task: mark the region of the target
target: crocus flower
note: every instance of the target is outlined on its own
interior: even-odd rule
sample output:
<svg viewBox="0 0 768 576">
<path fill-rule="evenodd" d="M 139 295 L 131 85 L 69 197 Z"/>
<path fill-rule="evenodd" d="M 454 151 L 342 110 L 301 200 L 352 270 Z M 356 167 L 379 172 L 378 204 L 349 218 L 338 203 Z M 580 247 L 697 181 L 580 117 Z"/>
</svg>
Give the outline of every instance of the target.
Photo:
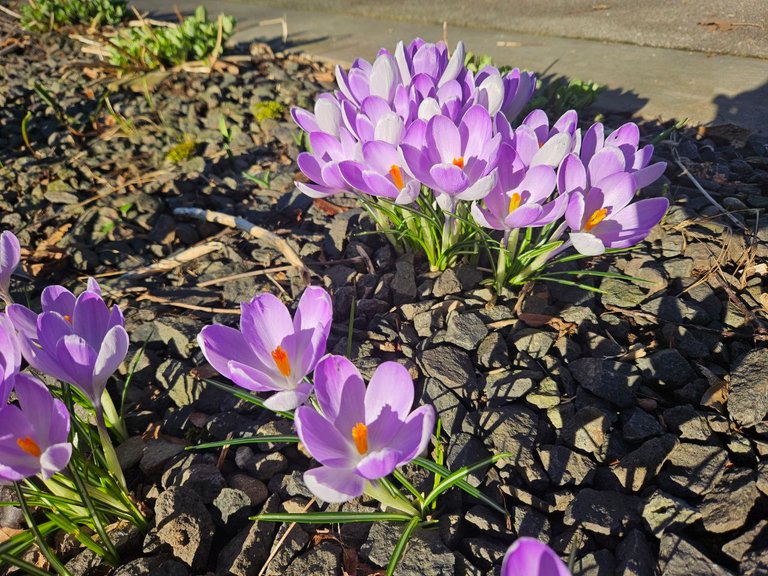
<svg viewBox="0 0 768 576">
<path fill-rule="evenodd" d="M 299 407 L 295 414 L 295 424 L 299 438 L 312 456 L 322 465 L 303 474 L 306 485 L 317 497 L 327 502 L 344 502 L 361 495 L 366 490 L 366 483 L 385 477 L 426 450 L 435 421 L 435 412 L 431 406 L 422 406 L 411 412 L 414 395 L 413 381 L 406 368 L 395 362 L 385 362 L 377 368 L 367 389 L 361 375 L 352 363 L 344 357 L 328 355 L 319 362 L 314 373 L 316 396 L 322 413 L 309 406 Z"/>
<path fill-rule="evenodd" d="M 68 440 L 70 416 L 63 402 L 54 398 L 46 387 L 36 379 L 26 374 L 18 374 L 15 379 L 15 392 L 19 405 L 8 405 L 3 408 L 0 417 L 0 484 L 18 481 L 40 474 L 43 478 L 47 479 L 64 468 L 70 460 L 72 447 Z"/>
<path fill-rule="evenodd" d="M 428 78 L 439 88 L 447 82 L 458 79 L 465 70 L 464 63 L 465 54 L 463 42 L 459 42 L 449 58 L 447 47 L 443 41 L 434 44 L 425 42 L 418 37 L 406 48 L 402 41 L 398 43 L 395 52 L 395 59 L 398 66 L 399 76 L 405 86 L 409 86 L 416 77 L 422 75 Z"/>
<path fill-rule="evenodd" d="M 297 161 L 299 168 L 313 183 L 295 182 L 297 188 L 306 195 L 315 198 L 320 198 L 340 193 L 353 191 L 341 174 L 339 166 L 340 162 L 351 160 L 361 160 L 361 148 L 359 143 L 356 139 L 347 129 L 342 127 L 337 138 L 325 132 L 312 132 L 309 136 L 312 152 L 303 152 L 298 156 Z"/>
<path fill-rule="evenodd" d="M 654 149 L 653 145 L 649 144 L 639 149 L 639 127 L 635 124 L 629 121 L 614 131 L 606 138 L 604 134 L 604 126 L 600 123 L 595 123 L 585 132 L 581 148 L 580 157 L 585 165 L 592 165 L 594 159 L 606 149 L 613 149 L 613 154 L 619 157 L 613 161 L 605 159 L 600 164 L 609 162 L 613 165 L 621 164 L 623 170 L 633 174 L 636 189 L 644 188 L 661 176 L 666 168 L 666 163 L 660 162 L 650 165 Z"/>
<path fill-rule="evenodd" d="M 570 241 L 575 249 L 583 255 L 592 256 L 604 253 L 607 248 L 627 248 L 644 239 L 653 227 L 660 222 L 669 207 L 667 198 L 651 198 L 632 203 L 636 188 L 633 176 L 625 172 L 618 172 L 604 178 L 590 187 L 584 193 L 576 192 L 570 194 L 568 206 L 565 213 L 565 218 L 570 230 Z M 586 188 L 585 180 L 578 184 L 574 183 L 578 176 L 574 176 L 570 186 Z"/>
<path fill-rule="evenodd" d="M 20 245 L 16 236 L 11 231 L 4 231 L 0 236 L 0 299 L 4 300 L 6 304 L 12 303 L 9 290 L 10 286 L 11 276 L 18 266 L 20 261 Z"/>
<path fill-rule="evenodd" d="M 476 200 L 488 195 L 496 180 L 496 166 L 501 136 L 492 134 L 492 121 L 487 109 L 475 104 L 464 114 L 458 127 L 447 117 L 440 115 L 432 117 L 426 125 L 424 144 L 422 148 L 405 143 L 401 146 L 404 158 L 410 172 L 420 181 L 442 197 L 449 200 L 442 205 L 450 211 L 456 200 Z M 415 122 L 408 128 L 410 132 L 422 125 Z"/>
<path fill-rule="evenodd" d="M 557 168 L 568 153 L 578 151 L 581 145 L 581 138 L 580 131 L 577 127 L 578 118 L 577 113 L 573 110 L 568 111 L 561 116 L 550 129 L 549 122 L 545 112 L 541 110 L 532 110 L 512 135 L 503 123 L 500 125 L 499 118 L 496 119 L 499 130 L 505 140 L 512 139 L 512 143 L 520 158 L 526 166 L 534 166 L 540 164 L 545 164 Z"/>
<path fill-rule="evenodd" d="M 5 407 L 14 384 L 14 379 L 19 372 L 21 364 L 21 353 L 15 329 L 6 314 L 0 314 L 0 412 Z"/>
<path fill-rule="evenodd" d="M 399 204 L 408 204 L 414 201 L 420 192 L 421 183 L 415 180 L 403 163 L 399 149 L 389 143 L 381 141 L 374 141 L 363 144 L 363 162 L 356 162 L 348 161 L 340 163 L 340 170 L 347 183 L 354 188 L 370 195 L 388 198 Z"/>
<path fill-rule="evenodd" d="M 519 228 L 544 226 L 561 217 L 567 205 L 567 195 L 559 194 L 553 201 L 545 202 L 554 191 L 556 182 L 556 174 L 553 168 L 544 164 L 526 168 L 511 146 L 505 143 L 501 147 L 497 172 L 498 174 L 496 185 L 483 200 L 484 207 L 479 204 L 472 205 L 472 216 L 482 226 L 498 230 L 508 231 Z"/>
<path fill-rule="evenodd" d="M 571 576 L 571 573 L 555 552 L 547 545 L 533 538 L 527 537 L 520 537 L 509 548 L 502 563 L 501 576 Z"/>
<path fill-rule="evenodd" d="M 495 117 L 498 112 L 502 112 L 508 121 L 513 121 L 532 97 L 536 83 L 535 75 L 515 68 L 502 77 L 498 69 L 489 65 L 479 72 L 474 80 L 476 85 L 474 97 L 476 103 L 480 104 L 487 108 L 491 116 Z"/>
<path fill-rule="evenodd" d="M 243 388 L 258 392 L 276 392 L 265 401 L 265 405 L 272 410 L 291 410 L 305 402 L 312 390 L 312 384 L 304 380 L 324 353 L 332 319 L 332 305 L 328 293 L 320 287 L 307 287 L 300 300 L 293 320 L 285 304 L 267 292 L 241 304 L 240 330 L 217 324 L 204 327 L 198 337 L 198 342 L 207 361 L 221 374 Z"/>
<path fill-rule="evenodd" d="M 320 95 L 316 100 L 313 113 L 298 107 L 291 108 L 291 114 L 296 124 L 308 133 L 319 132 L 323 132 L 335 137 L 339 137 L 339 130 L 342 125 L 341 104 L 332 94 L 325 93 Z"/>
<path fill-rule="evenodd" d="M 75 386 L 90 400 L 100 419 L 102 412 L 102 397 L 108 380 L 120 366 L 127 352 L 129 341 L 120 309 L 116 305 L 110 310 L 103 299 L 97 282 L 91 278 L 85 291 L 78 296 L 61 286 L 49 286 L 42 292 L 41 301 L 43 311 L 38 315 L 25 306 L 14 304 L 8 307 L 8 314 L 18 333 L 23 356 L 34 369 Z"/>
</svg>

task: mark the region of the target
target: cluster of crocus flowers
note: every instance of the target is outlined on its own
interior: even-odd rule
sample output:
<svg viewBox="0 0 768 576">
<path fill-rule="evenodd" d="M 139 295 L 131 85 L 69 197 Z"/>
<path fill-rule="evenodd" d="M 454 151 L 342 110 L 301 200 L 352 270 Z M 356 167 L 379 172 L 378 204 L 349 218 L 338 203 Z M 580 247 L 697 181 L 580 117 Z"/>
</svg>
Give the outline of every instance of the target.
<svg viewBox="0 0 768 576">
<path fill-rule="evenodd" d="M 103 424 L 104 410 L 108 411 L 109 420 L 114 424 L 119 420 L 105 391 L 107 382 L 123 361 L 127 352 L 129 341 L 121 311 L 116 305 L 110 309 L 104 302 L 98 282 L 89 278 L 86 290 L 76 297 L 73 293 L 62 286 L 49 286 L 44 289 L 41 298 L 42 312 L 38 314 L 23 305 L 13 304 L 8 307 L 7 313 L 18 333 L 22 354 L 32 368 L 76 387 L 94 406 L 98 421 Z"/>
<path fill-rule="evenodd" d="M 306 379 L 325 352 L 332 319 L 332 304 L 327 291 L 317 287 L 308 287 L 302 296 L 293 319 L 285 305 L 273 295 L 266 293 L 241 304 L 240 330 L 217 324 L 204 327 L 197 339 L 206 359 L 218 372 L 239 386 L 252 391 L 273 393 L 264 401 L 267 408 L 277 411 L 293 410 L 308 399 L 312 391 L 312 383 Z"/>
<path fill-rule="evenodd" d="M 432 202 L 443 219 L 442 252 L 462 242 L 455 223 L 471 218 L 477 226 L 500 231 L 501 249 L 515 252 L 519 230 L 546 229 L 539 245 L 560 242 L 534 261 L 539 268 L 569 247 L 588 257 L 604 253 L 606 249 L 625 248 L 642 241 L 662 219 L 669 205 L 664 197 L 632 202 L 636 193 L 662 176 L 666 166 L 663 162 L 652 164 L 653 145 L 640 146 L 639 127 L 629 122 L 606 136 L 602 123 L 593 124 L 582 136 L 577 113 L 571 109 L 552 123 L 543 110 L 532 110 L 520 122 L 516 118 L 529 102 L 535 87 L 535 75 L 515 69 L 504 75 L 491 66 L 474 73 L 466 67 L 461 42 L 451 55 L 443 43 L 431 44 L 418 39 L 407 46 L 400 42 L 393 54 L 382 48 L 373 63 L 358 59 L 347 72 L 337 67 L 338 91 L 319 96 L 313 112 L 297 108 L 292 109 L 293 120 L 309 135 L 311 151 L 299 154 L 298 166 L 311 182 L 296 182 L 302 192 L 317 197 L 347 192 L 358 194 L 367 205 L 378 206 L 382 199 L 407 207 L 409 214 L 435 214 L 434 210 L 425 210 L 424 202 Z M 393 228 L 409 218 L 390 218 Z M 375 215 L 378 226 L 386 227 L 387 220 Z M 534 266 L 529 265 L 523 272 L 532 275 Z"/>
</svg>

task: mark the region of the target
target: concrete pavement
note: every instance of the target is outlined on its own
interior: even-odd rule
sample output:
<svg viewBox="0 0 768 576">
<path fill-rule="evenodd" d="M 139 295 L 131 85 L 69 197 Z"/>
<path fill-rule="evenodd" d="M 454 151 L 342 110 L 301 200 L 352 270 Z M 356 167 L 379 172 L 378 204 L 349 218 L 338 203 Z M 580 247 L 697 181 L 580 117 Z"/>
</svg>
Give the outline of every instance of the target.
<svg viewBox="0 0 768 576">
<path fill-rule="evenodd" d="M 597 82 L 608 88 L 599 101 L 599 109 L 629 111 L 645 118 L 675 119 L 689 118 L 691 124 L 732 122 L 759 132 L 768 133 L 768 60 L 754 57 L 744 57 L 630 44 L 625 42 L 556 37 L 505 31 L 502 26 L 510 16 L 504 10 L 481 10 L 484 5 L 505 3 L 491 0 L 472 0 L 474 26 L 447 26 L 449 44 L 463 39 L 469 51 L 490 54 L 497 63 Z M 212 13 L 224 12 L 238 17 L 238 32 L 233 41 L 274 41 L 280 37 L 280 28 L 259 26 L 260 21 L 285 16 L 288 23 L 288 49 L 307 52 L 319 58 L 344 64 L 358 57 L 373 58 L 379 47 L 393 48 L 396 41 L 420 36 L 432 41 L 443 37 L 443 26 L 423 20 L 415 22 L 411 12 L 406 12 L 405 0 L 388 1 L 389 18 L 372 9 L 374 2 L 364 1 L 344 4 L 335 0 L 315 0 L 312 4 L 298 0 L 250 0 L 243 2 L 204 2 Z M 183 11 L 190 11 L 203 0 L 136 0 L 134 4 L 157 15 L 172 13 L 174 3 Z M 745 36 L 751 47 L 748 51 L 757 55 L 768 54 L 768 39 Z M 408 1 L 408 6 L 417 6 L 416 15 L 426 11 L 430 3 Z M 531 23 L 540 17 L 532 12 L 520 21 Z M 311 10 L 291 8 L 293 4 L 312 6 Z M 637 27 L 640 38 L 644 24 L 639 18 Z M 524 7 L 532 3 L 522 0 L 514 5 Z M 348 4 L 349 14 L 336 10 Z M 649 8 L 644 4 L 639 13 L 646 14 Z M 757 0 L 756 5 L 768 6 L 768 2 Z M 573 6 L 586 4 L 584 0 L 576 0 Z M 480 27 L 489 22 L 497 22 L 496 26 Z M 665 4 L 652 0 L 648 4 Z M 369 15 L 359 14 L 367 8 Z M 733 2 L 740 5 L 752 2 Z"/>
</svg>

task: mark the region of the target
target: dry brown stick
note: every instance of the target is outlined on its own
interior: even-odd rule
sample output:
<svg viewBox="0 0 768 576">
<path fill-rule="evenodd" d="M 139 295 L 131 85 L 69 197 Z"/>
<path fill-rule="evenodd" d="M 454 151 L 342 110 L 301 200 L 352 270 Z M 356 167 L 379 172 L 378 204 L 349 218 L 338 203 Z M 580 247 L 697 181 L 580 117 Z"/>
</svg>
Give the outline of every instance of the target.
<svg viewBox="0 0 768 576">
<path fill-rule="evenodd" d="M 271 562 L 280 550 L 280 547 L 289 535 L 297 523 L 295 521 L 289 525 L 287 529 L 280 539 L 275 544 L 272 551 L 257 575 L 262 576 L 267 570 Z M 302 511 L 303 512 L 307 512 L 312 505 L 316 502 L 316 498 L 313 497 L 306 505 Z"/>
<path fill-rule="evenodd" d="M 247 233 L 255 239 L 270 244 L 279 251 L 290 264 L 297 268 L 304 283 L 309 285 L 311 273 L 303 261 L 290 246 L 286 241 L 273 233 L 242 218 L 229 215 L 224 213 L 196 208 L 187 208 L 181 207 L 174 209 L 174 216 L 186 216 L 192 218 L 238 229 Z"/>
<path fill-rule="evenodd" d="M 156 296 L 146 293 L 138 297 L 136 301 L 142 301 L 144 300 L 160 304 L 196 311 L 204 312 L 214 314 L 219 314 L 240 315 L 240 309 L 232 309 L 209 307 L 190 304 L 180 302 L 176 302 L 168 298 Z"/>
<path fill-rule="evenodd" d="M 252 271 L 226 276 L 205 281 L 197 283 L 197 286 L 201 288 L 207 287 L 213 285 L 223 284 L 227 282 L 241 279 L 290 270 L 293 266 L 287 265 L 289 266 L 281 266 L 265 269 Z"/>
<path fill-rule="evenodd" d="M 213 252 L 221 250 L 225 245 L 217 241 L 212 241 L 207 243 L 189 248 L 181 251 L 148 266 L 143 266 L 137 269 L 125 273 L 120 280 L 135 279 L 139 279 L 150 275 L 167 272 L 176 268 L 184 264 Z"/>
</svg>

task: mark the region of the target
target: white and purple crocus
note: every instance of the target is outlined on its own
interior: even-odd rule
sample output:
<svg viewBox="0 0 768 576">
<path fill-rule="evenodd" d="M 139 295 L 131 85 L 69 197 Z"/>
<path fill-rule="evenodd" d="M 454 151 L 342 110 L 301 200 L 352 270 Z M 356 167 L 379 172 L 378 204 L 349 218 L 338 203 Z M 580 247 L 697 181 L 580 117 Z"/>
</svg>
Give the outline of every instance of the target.
<svg viewBox="0 0 768 576">
<path fill-rule="evenodd" d="M 553 550 L 545 544 L 533 538 L 527 537 L 520 537 L 509 548 L 504 558 L 501 571 L 501 576 L 571 576 L 571 572 Z"/>
<path fill-rule="evenodd" d="M 39 315 L 21 304 L 10 304 L 7 312 L 17 331 L 23 356 L 34 369 L 77 387 L 93 405 L 100 423 L 103 418 L 103 398 L 107 382 L 123 361 L 128 350 L 129 340 L 125 329 L 123 316 L 118 306 L 108 307 L 104 301 L 98 284 L 92 277 L 88 282 L 86 290 L 76 297 L 72 292 L 62 286 L 49 286 L 44 289 L 41 298 L 42 311 Z"/>
<path fill-rule="evenodd" d="M 30 375 L 19 373 L 21 355 L 16 333 L 7 316 L 3 313 L 0 317 L 0 485 L 22 480 L 39 474 L 46 479 L 63 469 L 68 464 L 73 448 L 68 441 L 70 417 L 63 403 L 55 399 L 44 385 Z M 17 404 L 7 404 L 11 391 L 15 393 Z"/>
<path fill-rule="evenodd" d="M 367 388 L 357 368 L 345 357 L 328 355 L 319 362 L 315 370 L 315 390 L 319 411 L 309 406 L 302 406 L 295 412 L 295 423 L 298 435 L 306 449 L 322 465 L 303 474 L 306 485 L 318 498 L 326 502 L 344 502 L 364 494 L 368 485 L 391 474 L 395 469 L 409 462 L 426 449 L 435 423 L 435 412 L 432 406 L 422 406 L 412 411 L 414 396 L 414 383 L 406 368 L 395 362 L 385 362 L 377 368 Z"/>
<path fill-rule="evenodd" d="M 204 327 L 197 339 L 207 361 L 221 374 L 239 386 L 252 391 L 274 393 L 264 401 L 267 408 L 277 411 L 292 410 L 306 401 L 312 391 L 312 383 L 306 379 L 324 353 L 332 319 L 332 305 L 328 293 L 320 287 L 308 287 L 302 296 L 293 319 L 285 305 L 273 295 L 266 293 L 241 304 L 240 329 L 216 324 Z"/>
<path fill-rule="evenodd" d="M 10 284 L 12 275 L 19 265 L 21 255 L 20 244 L 16 236 L 11 231 L 3 231 L 0 235 L 0 298 L 8 305 L 13 302 L 10 293 Z"/>
</svg>

